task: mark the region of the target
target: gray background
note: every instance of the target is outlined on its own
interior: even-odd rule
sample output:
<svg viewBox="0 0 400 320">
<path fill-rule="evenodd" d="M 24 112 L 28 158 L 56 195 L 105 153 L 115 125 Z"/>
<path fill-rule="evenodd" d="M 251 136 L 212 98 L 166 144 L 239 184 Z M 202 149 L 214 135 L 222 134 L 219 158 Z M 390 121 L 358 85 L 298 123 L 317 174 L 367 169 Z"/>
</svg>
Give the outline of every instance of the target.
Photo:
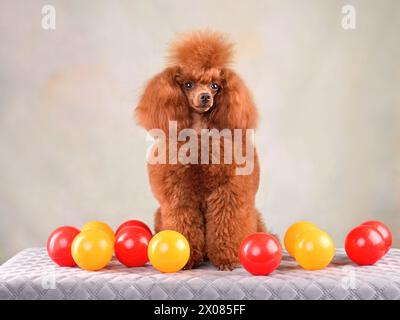
<svg viewBox="0 0 400 320">
<path fill-rule="evenodd" d="M 400 247 L 400 156 L 399 59 L 400 1 L 298 1 L 208 1 L 50 1 L 0 0 L 0 262 L 23 248 L 45 244 L 46 238 L 55 227 L 66 224 L 80 226 L 89 219 L 105 220 L 114 227 L 127 218 L 137 218 L 151 224 L 153 212 L 157 205 L 150 191 L 145 167 L 146 133 L 134 124 L 132 112 L 145 81 L 164 67 L 167 44 L 176 33 L 208 26 L 226 33 L 237 43 L 235 67 L 251 89 L 260 111 L 261 119 L 257 137 L 262 169 L 261 187 L 256 200 L 270 227 L 281 236 L 290 224 L 301 219 L 311 220 L 330 233 L 340 248 L 349 228 L 367 219 L 380 219 L 389 225 L 395 235 L 395 246 Z M 348 32 L 341 27 L 341 7 L 346 4 L 355 5 L 357 12 L 357 29 Z M 57 14 L 56 30 L 46 31 L 41 28 L 41 9 L 44 4 L 54 4 Z"/>
</svg>

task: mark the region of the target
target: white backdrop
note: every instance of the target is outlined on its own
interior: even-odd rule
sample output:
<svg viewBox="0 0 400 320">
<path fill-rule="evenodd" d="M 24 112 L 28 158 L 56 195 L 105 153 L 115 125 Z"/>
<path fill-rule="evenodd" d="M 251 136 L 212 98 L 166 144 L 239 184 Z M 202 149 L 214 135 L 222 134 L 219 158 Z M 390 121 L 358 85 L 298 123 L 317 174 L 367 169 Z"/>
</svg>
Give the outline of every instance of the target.
<svg viewBox="0 0 400 320">
<path fill-rule="evenodd" d="M 261 186 L 257 199 L 258 207 L 264 214 L 270 228 L 282 236 L 289 224 L 301 219 L 311 220 L 330 233 L 339 248 L 349 228 L 367 219 L 379 219 L 387 223 L 394 233 L 396 246 L 400 247 L 400 74 L 399 59 L 400 1 L 321 1 L 317 0 L 253 1 L 206 0 L 198 1 L 108 1 L 50 0 L 46 1 L 0 0 L 0 262 L 26 247 L 43 245 L 53 228 L 66 224 L 78 226 L 91 219 L 105 220 L 114 227 L 127 218 L 139 218 L 152 225 L 153 212 L 157 205 L 150 191 L 145 168 L 146 133 L 133 122 L 132 112 L 145 81 L 164 66 L 167 43 L 178 33 L 206 26 L 227 33 L 237 43 L 235 68 L 244 78 L 251 89 L 260 111 L 261 119 L 257 137 L 262 169 Z M 356 30 L 343 30 L 341 7 L 351 3 L 357 11 Z M 52 4 L 56 10 L 56 30 L 44 30 L 41 25 L 43 4 Z"/>
</svg>

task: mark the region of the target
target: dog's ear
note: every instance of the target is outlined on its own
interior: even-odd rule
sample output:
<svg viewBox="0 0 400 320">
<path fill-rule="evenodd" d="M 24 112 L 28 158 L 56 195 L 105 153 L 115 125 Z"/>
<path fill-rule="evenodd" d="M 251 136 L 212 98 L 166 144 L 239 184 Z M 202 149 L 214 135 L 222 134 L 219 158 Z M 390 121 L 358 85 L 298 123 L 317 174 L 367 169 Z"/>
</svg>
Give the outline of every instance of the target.
<svg viewBox="0 0 400 320">
<path fill-rule="evenodd" d="M 168 131 L 168 121 L 177 121 L 179 130 L 188 126 L 189 116 L 189 112 L 186 101 L 186 98 L 183 93 L 177 80 L 179 73 L 179 69 L 176 67 L 170 67 L 153 77 L 148 83 L 140 99 L 138 106 L 136 107 L 135 114 L 138 124 L 148 130 L 157 128 L 158 129 L 162 129 L 167 135 Z"/>
<path fill-rule="evenodd" d="M 221 70 L 222 80 L 222 88 L 215 98 L 215 105 L 210 116 L 211 121 L 215 127 L 221 130 L 226 128 L 229 129 L 255 129 L 257 124 L 258 114 L 250 92 L 241 78 L 233 71 L 229 68 Z"/>
</svg>

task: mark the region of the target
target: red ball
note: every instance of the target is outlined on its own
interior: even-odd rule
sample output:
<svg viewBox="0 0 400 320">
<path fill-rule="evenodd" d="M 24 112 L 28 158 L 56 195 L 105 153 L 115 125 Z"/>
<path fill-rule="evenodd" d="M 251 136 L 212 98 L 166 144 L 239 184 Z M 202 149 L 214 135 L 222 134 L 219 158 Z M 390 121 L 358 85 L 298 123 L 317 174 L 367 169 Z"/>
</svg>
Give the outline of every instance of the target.
<svg viewBox="0 0 400 320">
<path fill-rule="evenodd" d="M 150 233 L 145 229 L 141 227 L 133 226 L 127 226 L 120 230 L 117 234 L 115 241 L 115 254 L 117 258 L 120 262 L 128 267 L 140 267 L 144 265 L 149 261 L 148 256 L 148 245 L 152 237 L 151 233 Z"/>
<path fill-rule="evenodd" d="M 348 256 L 351 260 L 360 265 L 372 265 L 384 256 L 386 249 L 385 241 L 380 233 L 370 226 L 366 225 L 360 225 L 351 230 L 347 236 L 345 242 L 345 249 Z"/>
<path fill-rule="evenodd" d="M 145 229 L 152 235 L 152 232 L 150 228 L 144 223 L 138 220 L 129 220 L 121 224 L 115 232 L 115 236 L 117 236 L 118 232 L 122 230 L 124 228 L 130 226 L 134 226 L 141 227 Z"/>
<path fill-rule="evenodd" d="M 60 266 L 71 267 L 77 266 L 72 257 L 71 250 L 71 246 L 74 239 L 80 232 L 79 230 L 73 227 L 67 226 L 62 226 L 53 231 L 49 237 L 47 241 L 47 251 L 50 258 L 56 263 Z"/>
<path fill-rule="evenodd" d="M 259 232 L 248 236 L 242 242 L 240 248 L 240 262 L 246 270 L 254 275 L 267 275 L 273 272 L 280 264 L 282 257 L 282 251 L 281 246 L 275 237 L 266 233 Z"/>
<path fill-rule="evenodd" d="M 373 221 L 368 221 L 361 224 L 370 226 L 380 233 L 382 236 L 385 242 L 386 247 L 385 254 L 388 252 L 392 244 L 392 235 L 389 229 L 386 225 L 379 221 L 375 221 L 371 220 Z"/>
</svg>

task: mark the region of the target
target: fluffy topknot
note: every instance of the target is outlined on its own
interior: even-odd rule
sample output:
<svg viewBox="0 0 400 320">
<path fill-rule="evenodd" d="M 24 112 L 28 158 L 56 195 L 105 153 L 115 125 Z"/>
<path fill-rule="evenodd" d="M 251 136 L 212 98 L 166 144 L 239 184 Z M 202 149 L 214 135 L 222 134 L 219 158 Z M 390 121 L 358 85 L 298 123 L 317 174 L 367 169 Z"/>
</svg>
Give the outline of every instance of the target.
<svg viewBox="0 0 400 320">
<path fill-rule="evenodd" d="M 227 41 L 226 37 L 223 34 L 206 30 L 201 30 L 182 35 L 173 43 L 170 50 L 169 59 L 170 64 L 192 69 L 224 68 L 232 62 L 233 50 L 233 44 Z"/>
</svg>

